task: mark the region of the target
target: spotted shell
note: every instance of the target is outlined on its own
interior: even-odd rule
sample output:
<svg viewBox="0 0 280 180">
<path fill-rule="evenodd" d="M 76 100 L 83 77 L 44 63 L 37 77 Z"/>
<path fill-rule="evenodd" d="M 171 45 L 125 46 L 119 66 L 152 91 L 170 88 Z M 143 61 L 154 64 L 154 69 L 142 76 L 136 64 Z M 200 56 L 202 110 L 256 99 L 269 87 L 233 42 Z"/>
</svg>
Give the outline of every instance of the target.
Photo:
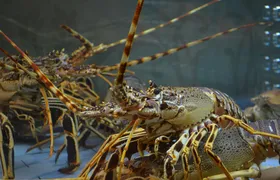
<svg viewBox="0 0 280 180">
<path fill-rule="evenodd" d="M 273 89 L 275 90 L 267 91 L 251 99 L 252 102 L 258 105 L 265 103 L 267 103 L 276 105 L 280 105 L 280 89 Z"/>
</svg>

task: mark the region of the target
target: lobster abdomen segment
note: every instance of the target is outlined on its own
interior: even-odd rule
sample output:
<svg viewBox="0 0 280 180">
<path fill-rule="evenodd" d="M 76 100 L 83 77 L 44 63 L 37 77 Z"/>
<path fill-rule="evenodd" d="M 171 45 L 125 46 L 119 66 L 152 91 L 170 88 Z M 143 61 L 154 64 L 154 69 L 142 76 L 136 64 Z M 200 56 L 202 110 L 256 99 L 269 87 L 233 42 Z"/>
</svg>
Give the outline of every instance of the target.
<svg viewBox="0 0 280 180">
<path fill-rule="evenodd" d="M 221 91 L 210 88 L 202 87 L 200 89 L 205 93 L 214 101 L 215 105 L 214 113 L 217 115 L 229 115 L 236 118 L 245 120 L 244 117 L 243 113 L 241 109 L 234 101 L 234 100 L 225 93 L 221 92 Z"/>
</svg>

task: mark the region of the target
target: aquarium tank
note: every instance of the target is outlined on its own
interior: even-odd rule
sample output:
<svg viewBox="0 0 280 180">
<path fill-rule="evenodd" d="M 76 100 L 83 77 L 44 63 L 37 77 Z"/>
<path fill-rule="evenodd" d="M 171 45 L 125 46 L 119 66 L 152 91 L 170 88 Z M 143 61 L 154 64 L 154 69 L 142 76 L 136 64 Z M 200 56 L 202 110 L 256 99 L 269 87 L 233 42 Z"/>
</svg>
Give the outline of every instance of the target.
<svg viewBox="0 0 280 180">
<path fill-rule="evenodd" d="M 144 59 L 149 56 L 156 57 L 158 53 L 173 52 L 174 48 L 179 48 L 188 43 L 190 47 L 180 49 L 178 52 L 144 63 L 138 63 L 128 68 L 126 77 L 128 85 L 135 86 L 138 92 L 147 90 L 150 79 L 158 86 L 183 87 L 208 87 L 227 94 L 242 110 L 246 109 L 247 117 L 261 120 L 280 117 L 280 1 L 276 0 L 211 0 L 145 0 L 143 6 L 137 27 L 136 34 L 154 27 L 159 27 L 134 39 L 129 57 L 129 61 Z M 90 55 L 76 67 L 71 70 L 70 76 L 78 72 L 85 66 L 94 65 L 104 68 L 120 63 L 125 44 L 125 40 L 115 45 L 111 44 L 127 37 L 129 29 L 135 10 L 137 0 L 124 0 L 118 1 L 108 0 L 98 1 L 94 0 L 78 1 L 55 0 L 43 1 L 21 1 L 11 0 L 2 2 L 0 8 L 0 29 L 31 57 L 44 57 L 54 50 L 54 54 L 64 49 L 63 53 L 72 58 L 80 47 L 90 48 L 89 44 L 83 46 L 84 41 L 74 37 L 60 26 L 65 25 L 71 28 L 89 41 L 93 47 L 98 46 L 103 49 Z M 79 117 L 75 119 L 76 124 L 65 130 L 75 139 L 70 143 L 66 137 L 66 149 L 62 153 L 59 159 L 55 165 L 55 155 L 48 159 L 49 144 L 45 144 L 41 149 L 37 148 L 27 153 L 24 151 L 37 142 L 15 141 L 15 162 L 14 166 L 16 179 L 65 178 L 73 178 L 78 176 L 83 168 L 98 150 L 104 139 L 114 131 L 103 133 L 107 125 L 97 123 L 104 137 L 87 133 L 94 148 L 87 148 L 81 147 L 79 151 L 81 164 L 75 172 L 66 175 L 57 171 L 61 167 L 68 166 L 67 161 L 76 162 L 68 155 L 78 153 L 74 146 L 83 130 L 94 124 L 88 125 L 79 130 Z M 84 105 L 96 106 L 103 101 L 111 102 L 113 99 L 108 100 L 108 90 L 114 83 L 118 68 L 105 74 L 89 76 L 84 85 L 93 90 L 91 96 L 99 100 L 89 100 L 88 93 L 81 90 L 71 90 L 70 85 L 64 92 L 71 91 L 70 95 L 80 98 Z M 23 104 L 10 104 L 19 100 L 13 96 L 7 100 L 0 95 L 0 112 L 8 117 L 26 121 L 24 128 L 16 122 L 12 123 L 16 130 L 25 128 L 25 134 L 16 133 L 18 137 L 27 134 L 34 139 L 29 127 L 30 119 L 18 115 L 25 114 L 32 117 L 35 122 L 39 119 L 45 120 L 44 111 L 36 114 L 34 110 L 28 110 L 21 108 Z M 46 87 L 40 83 L 37 89 L 21 87 L 15 93 L 19 93 L 20 98 L 29 98 L 29 104 L 35 104 L 39 107 L 46 105 L 44 97 L 38 96 L 42 92 L 39 87 Z M 52 93 L 46 92 L 49 97 L 51 114 L 53 119 L 59 119 L 61 110 L 67 110 L 66 106 L 58 99 L 52 104 L 55 97 Z M 17 78 L 11 73 L 0 71 L 0 93 L 6 93 L 7 85 L 5 81 L 22 83 L 10 78 Z M 22 58 L 17 50 L 1 35 L 0 46 L 10 54 Z M 278 156 L 266 160 L 265 166 L 278 166 Z M 54 153 L 59 150 L 60 145 L 64 143 L 63 135 L 54 142 Z M 44 127 L 44 133 L 35 131 L 42 136 L 40 140 L 50 137 L 49 127 Z M 57 72 L 57 66 L 45 66 L 42 71 Z M 279 170 L 273 170 L 267 176 L 263 175 L 263 179 L 269 179 L 271 174 L 280 177 Z M 1 58 L 1 63 L 22 68 Z M 280 133 L 280 129 L 274 130 L 268 129 L 273 126 L 267 125 L 268 131 L 274 133 Z M 234 109 L 232 102 L 226 101 L 223 105 Z M 244 28 L 245 25 L 259 22 L 264 23 Z M 54 130 L 54 135 L 61 133 L 64 129 Z M 218 37 L 210 38 L 221 32 L 227 32 Z M 244 27 L 233 32 L 228 32 L 239 27 Z M 21 59 L 19 63 L 27 65 L 25 61 Z M 63 75 L 58 73 L 52 80 Z M 28 72 L 35 72 L 28 66 Z M 54 126 L 60 123 L 52 120 Z M 218 102 L 225 97 L 220 98 L 217 94 Z M 199 44 L 191 44 L 200 40 Z M 5 57 L 5 53 L 1 53 L 1 57 Z M 18 112 L 12 111 L 14 106 Z M 35 123 L 40 126 L 45 123 Z M 33 99 L 28 97 L 37 95 Z M 72 132 L 73 127 L 77 132 Z M 88 76 L 84 73 L 82 77 Z M 123 123 L 122 128 L 127 124 Z"/>
</svg>

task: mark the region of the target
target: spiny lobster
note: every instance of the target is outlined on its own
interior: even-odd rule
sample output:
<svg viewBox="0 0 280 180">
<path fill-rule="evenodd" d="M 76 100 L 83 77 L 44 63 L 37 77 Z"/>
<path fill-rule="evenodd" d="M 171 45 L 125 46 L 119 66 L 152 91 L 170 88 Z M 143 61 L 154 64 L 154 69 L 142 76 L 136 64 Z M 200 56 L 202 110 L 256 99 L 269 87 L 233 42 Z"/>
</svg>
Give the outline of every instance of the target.
<svg viewBox="0 0 280 180">
<path fill-rule="evenodd" d="M 5 153 L 1 158 L 2 160 L 3 178 L 14 178 L 13 162 L 14 140 L 13 129 L 11 124 L 7 117 L 12 113 L 15 119 L 29 121 L 31 129 L 33 135 L 36 139 L 38 141 L 36 134 L 35 127 L 35 119 L 42 119 L 40 112 L 44 111 L 40 104 L 40 97 L 37 92 L 40 90 L 44 92 L 43 88 L 40 89 L 40 84 L 34 79 L 30 77 L 37 75 L 35 73 L 29 72 L 22 66 L 11 66 L 11 61 L 17 61 L 18 57 L 10 57 L 5 59 L 1 59 L 2 68 L 0 69 L 1 77 L 0 89 L 1 95 L 0 113 L 1 115 L 1 127 L 3 131 L 1 134 L 1 138 L 3 139 L 4 143 L 3 149 L 0 150 Z M 3 49 L 0 50 L 6 53 Z M 48 58 L 51 60 L 51 57 Z M 50 64 L 52 63 L 50 60 Z M 7 147 L 4 146 L 8 146 L 8 150 Z"/>
<path fill-rule="evenodd" d="M 126 38 L 113 43 L 106 45 L 102 44 L 97 46 L 93 46 L 89 41 L 77 33 L 77 32 L 70 28 L 62 24 L 62 28 L 66 29 L 69 32 L 75 37 L 81 41 L 84 45 L 72 53 L 71 57 L 66 61 L 71 64 L 73 68 L 76 64 L 81 64 L 86 59 L 91 56 L 92 56 L 97 53 L 102 52 L 109 48 L 125 42 Z M 134 40 L 135 39 L 143 35 L 149 34 L 150 33 L 160 28 L 162 28 L 170 24 L 174 23 L 183 18 L 196 12 L 217 2 L 218 2 L 218 0 L 214 0 L 190 11 L 184 14 L 165 23 L 149 29 L 142 32 L 134 36 Z M 74 72 L 70 70 L 67 71 L 71 73 L 64 72 L 65 74 L 69 74 L 69 76 L 74 76 L 75 73 L 79 75 L 82 75 L 85 71 L 87 76 L 92 75 L 100 74 L 101 75 L 101 72 L 105 74 L 105 72 L 110 71 L 115 69 L 119 66 L 118 65 L 112 66 L 111 67 L 107 66 L 98 67 L 95 65 L 90 65 L 91 68 L 95 66 L 94 70 L 95 69 L 93 74 L 88 72 L 88 67 L 84 66 L 78 69 L 75 69 Z M 57 160 L 59 154 L 65 147 L 65 145 L 66 144 L 62 145 L 57 154 L 56 159 Z M 139 60 L 138 59 L 138 63 L 131 64 L 131 66 L 141 63 L 144 63 L 143 59 Z M 89 133 L 84 131 L 80 134 L 87 134 Z M 86 135 L 81 138 L 85 139 Z M 31 148 L 32 149 L 37 146 L 36 145 Z M 105 78 L 101 76 L 103 80 Z"/>
<path fill-rule="evenodd" d="M 272 89 L 274 90 L 264 92 L 259 95 L 258 96 L 251 99 L 251 101 L 255 104 L 253 107 L 249 107 L 245 109 L 245 115 L 253 121 L 256 121 L 264 119 L 276 119 L 280 118 L 280 90 L 278 89 Z"/>
<path fill-rule="evenodd" d="M 148 179 L 152 176 L 154 178 L 163 179 L 164 170 L 164 161 L 167 154 L 166 151 L 174 144 L 172 143 L 179 140 L 180 136 L 179 132 L 167 134 L 165 138 L 161 138 L 160 144 L 157 144 L 158 140 L 145 143 L 140 139 L 148 135 L 143 128 L 138 128 L 132 138 L 131 142 L 126 155 L 127 160 L 125 162 L 124 170 L 122 173 L 121 179 L 131 178 L 140 176 L 144 179 Z M 229 128 L 231 129 L 221 130 L 220 129 L 214 144 L 213 151 L 219 156 L 234 177 L 245 176 L 254 177 L 260 174 L 253 171 L 249 174 L 241 174 L 247 171 L 247 167 L 251 167 L 251 161 L 255 155 L 249 143 L 242 137 L 238 128 Z M 107 160 L 100 159 L 103 163 L 98 164 L 94 169 L 91 175 L 90 179 L 116 179 L 116 171 L 119 167 L 119 166 L 116 160 L 117 156 L 123 151 L 126 141 L 130 133 L 126 133 L 112 146 L 111 150 L 112 152 L 109 159 Z M 203 178 L 214 179 L 218 176 L 223 177 L 223 174 L 219 175 L 222 172 L 205 152 L 203 148 L 210 133 L 207 133 L 205 137 L 201 140 L 200 144 L 197 148 L 197 151 L 201 158 L 201 164 L 202 176 Z M 176 164 L 174 173 L 170 179 L 199 179 L 199 172 L 197 168 L 193 154 L 190 154 L 188 168 L 188 177 L 184 177 L 184 171 L 182 167 L 185 163 L 182 161 Z M 235 159 L 233 161 L 233 154 Z M 234 171 L 239 171 L 237 172 L 232 173 Z"/>
<path fill-rule="evenodd" d="M 188 176 L 188 156 L 192 148 L 192 154 L 195 154 L 195 164 L 197 167 L 199 176 L 202 177 L 200 163 L 200 159 L 197 153 L 197 148 L 202 138 L 210 131 L 210 134 L 206 142 L 204 150 L 226 175 L 228 179 L 233 179 L 228 170 L 218 156 L 212 151 L 214 142 L 218 132 L 218 128 L 229 128 L 235 125 L 240 127 L 254 134 L 276 138 L 280 138 L 280 136 L 273 134 L 257 131 L 246 124 L 242 117 L 242 113 L 232 99 L 225 94 L 213 89 L 194 87 L 187 88 L 175 87 L 157 87 L 154 83 L 150 83 L 150 87 L 144 92 L 139 92 L 128 86 L 123 83 L 123 76 L 128 62 L 127 62 L 136 28 L 143 1 L 139 0 L 126 43 L 124 51 L 119 68 L 118 76 L 115 81 L 115 85 L 111 88 L 115 102 L 105 103 L 92 108 L 83 107 L 79 107 L 65 96 L 54 85 L 21 49 L 17 46 L 2 31 L 1 33 L 21 54 L 32 67 L 39 77 L 40 81 L 64 103 L 72 112 L 77 114 L 82 117 L 111 117 L 125 119 L 130 121 L 129 125 L 125 128 L 116 136 L 109 138 L 99 151 L 81 173 L 80 177 L 86 177 L 93 166 L 98 167 L 103 157 L 111 147 L 128 129 L 132 127 L 123 150 L 121 153 L 120 164 L 117 173 L 120 180 L 125 156 L 129 146 L 133 134 L 139 125 L 143 127 L 147 130 L 148 135 L 142 142 L 153 140 L 161 137 L 169 133 L 174 133 L 180 131 L 184 132 L 176 142 L 170 147 L 164 160 L 164 179 L 172 176 L 172 169 L 177 162 L 180 156 L 182 156 L 184 167 L 184 176 Z M 252 23 L 235 28 L 183 45 L 178 48 L 173 48 L 163 53 L 159 53 L 151 57 L 143 58 L 143 61 L 152 60 L 170 54 L 177 52 L 177 51 L 234 31 L 259 24 L 263 25 L 269 23 Z"/>
<path fill-rule="evenodd" d="M 255 178 L 262 177 L 262 171 L 267 169 L 260 166 L 261 162 L 269 157 L 279 156 L 279 149 L 280 151 L 279 140 L 250 134 L 242 129 L 234 127 L 235 128 L 224 129 L 220 129 L 213 146 L 213 152 L 217 154 L 226 167 L 230 170 L 230 174 L 235 178 Z M 163 138 L 159 138 L 162 140 L 159 145 L 157 140 L 145 143 L 140 139 L 148 135 L 144 128 L 138 128 L 133 135 L 130 145 L 127 151 L 125 165 L 121 177 L 123 179 L 162 179 L 163 175 L 164 161 L 166 155 L 166 151 L 180 138 L 180 133 L 178 132 L 170 134 Z M 94 169 L 90 179 L 116 179 L 116 171 L 119 167 L 117 159 L 118 155 L 123 151 L 126 141 L 130 133 L 126 133 L 112 145 L 110 151 L 112 152 L 108 160 L 102 159 L 106 157 L 104 154 L 100 160 L 100 161 L 104 162 L 97 165 Z M 197 151 L 201 159 L 202 179 L 215 180 L 225 179 L 227 178 L 211 159 L 204 151 L 204 146 L 210 134 L 208 132 L 205 137 L 202 138 Z M 255 122 L 250 122 L 248 124 L 258 130 L 279 135 L 280 131 L 279 126 L 280 119 L 265 119 Z M 190 154 L 188 167 L 188 180 L 200 179 L 194 155 Z M 175 172 L 171 179 L 178 180 L 185 179 L 183 169 L 184 161 L 176 163 Z M 112 137 L 117 136 L 115 133 Z"/>
<path fill-rule="evenodd" d="M 62 27 L 71 33 L 75 37 L 80 40 L 83 44 L 83 46 L 77 49 L 70 57 L 62 52 L 52 52 L 60 57 L 55 57 L 54 61 L 48 62 L 51 57 L 43 58 L 37 58 L 41 60 L 36 62 L 36 64 L 41 65 L 43 64 L 46 65 L 45 60 L 48 64 L 49 63 L 55 62 L 54 67 L 41 67 L 45 73 L 45 69 L 51 70 L 55 69 L 54 73 L 56 73 L 61 77 L 53 77 L 55 82 L 58 83 L 57 81 L 63 76 L 67 76 L 67 78 L 73 76 L 72 72 L 78 70 L 71 68 L 83 62 L 88 58 L 99 52 L 105 51 L 107 49 L 116 45 L 124 43 L 127 39 L 123 39 L 119 41 L 106 45 L 93 46 L 93 44 L 85 38 L 80 35 L 72 29 L 62 24 Z M 135 39 L 143 35 L 145 35 L 154 31 L 157 29 L 162 28 L 168 25 L 176 22 L 181 19 L 198 11 L 206 7 L 219 1 L 220 0 L 214 0 L 209 2 L 178 17 L 171 20 L 166 23 L 162 24 L 144 31 L 134 36 Z M 87 75 L 97 75 L 106 80 L 101 74 L 106 72 L 117 68 L 117 65 L 111 68 L 104 66 L 100 68 L 102 72 L 96 70 L 94 74 L 93 73 Z M 7 70 L 13 70 L 17 71 L 17 69 L 10 66 L 1 62 L 1 67 Z M 67 128 L 67 132 L 72 132 L 68 135 L 74 134 L 73 129 L 73 120 L 68 116 L 72 128 L 68 129 Z M 53 136 L 52 127 L 50 127 L 51 135 L 51 144 L 50 149 L 51 147 L 50 155 L 52 154 L 53 148 Z M 61 109 L 57 106 L 52 104 L 51 99 L 45 96 L 45 100 L 49 99 L 50 107 L 55 108 Z M 28 149 L 28 151 L 45 143 L 49 141 L 48 140 L 36 144 L 36 145 Z M 48 114 L 47 115 L 49 121 L 49 125 L 52 126 L 51 117 L 47 109 Z M 32 132 L 35 132 L 34 121 L 31 121 Z M 75 144 L 77 150 L 77 146 L 75 142 L 71 142 L 74 141 L 74 137 L 71 136 L 70 143 Z M 32 117 L 28 119 L 33 120 L 32 116 L 23 115 L 27 120 L 27 117 Z M 59 150 L 63 150 L 65 146 L 63 144 Z M 83 71 L 77 73 L 81 75 L 81 72 L 85 72 Z M 79 104 L 85 104 L 80 101 Z M 143 63 L 142 59 L 139 63 Z M 94 67 L 91 64 L 90 68 Z M 36 85 L 37 82 L 33 80 Z M 135 63 L 130 65 L 138 64 L 134 62 Z M 18 59 L 16 56 L 16 62 Z M 78 156 L 77 153 L 76 151 L 76 156 Z M 80 70 L 84 68 L 78 69 Z M 68 65 L 71 64 L 71 66 Z M 73 98 L 70 99 L 73 100 Z"/>
</svg>

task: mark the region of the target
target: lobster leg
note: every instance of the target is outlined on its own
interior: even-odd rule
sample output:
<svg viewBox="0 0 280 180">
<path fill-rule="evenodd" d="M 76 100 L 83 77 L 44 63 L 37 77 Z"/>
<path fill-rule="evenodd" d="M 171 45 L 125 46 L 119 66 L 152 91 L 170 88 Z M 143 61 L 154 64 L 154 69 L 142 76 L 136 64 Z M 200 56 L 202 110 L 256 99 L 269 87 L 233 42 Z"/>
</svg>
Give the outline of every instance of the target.
<svg viewBox="0 0 280 180">
<path fill-rule="evenodd" d="M 94 89 L 94 84 L 91 78 L 89 77 L 80 77 L 75 80 L 78 82 L 86 83 L 86 84 L 89 88 L 90 89 Z"/>
<path fill-rule="evenodd" d="M 118 179 L 120 179 L 122 174 L 121 170 L 123 165 L 124 165 L 124 158 L 127 157 L 127 152 L 131 150 L 129 149 L 131 145 L 132 144 L 136 144 L 137 148 L 131 148 L 131 149 L 135 149 L 141 154 L 142 152 L 138 139 L 144 135 L 140 132 L 138 135 L 137 125 L 142 121 L 140 120 L 135 120 L 139 122 L 137 122 L 133 123 L 133 127 L 129 134 L 130 135 L 127 135 L 123 133 L 116 134 L 109 137 L 103 144 L 100 148 L 100 149 L 104 149 L 106 146 L 106 144 L 110 144 L 110 147 L 107 149 L 109 150 L 114 147 L 114 148 L 120 144 L 118 143 L 122 143 L 122 152 L 120 149 L 116 149 L 111 155 L 105 169 L 106 174 L 105 175 L 105 179 L 107 178 L 112 179 L 113 173 L 112 171 L 116 168 L 118 163 L 117 163 L 120 159 L 120 164 L 118 168 Z M 108 153 L 108 151 L 104 152 L 103 152 L 101 156 L 98 160 L 95 166 L 92 174 L 90 179 L 94 179 L 94 178 L 96 174 L 100 169 L 102 165 L 105 161 L 106 156 Z M 89 167 L 86 174 L 88 174 L 91 170 L 93 167 Z M 132 143 L 131 143 L 131 139 L 133 138 L 137 138 Z M 135 152 L 129 152 L 128 154 L 131 158 L 131 154 Z M 120 135 L 125 135 L 120 138 L 119 139 Z M 124 142 L 125 142 L 125 146 L 123 147 Z M 117 139 L 119 141 L 114 141 Z"/>
<path fill-rule="evenodd" d="M 0 146 L 1 145 L 0 149 L 0 153 L 1 161 L 2 169 L 3 179 L 7 179 L 8 178 L 8 174 L 6 160 L 4 152 L 3 143 L 4 145 L 3 141 L 3 137 L 2 126 L 0 129 L 0 144 L 1 142 Z M 0 116 L 1 114 L 1 119 L 3 118 L 3 114 L 1 112 Z"/>
<path fill-rule="evenodd" d="M 118 166 L 120 158 L 119 158 L 122 153 L 127 148 L 125 155 L 126 158 L 131 159 L 131 156 L 135 153 L 143 154 L 143 149 L 147 149 L 148 144 L 142 144 L 140 140 L 140 139 L 146 135 L 145 131 L 143 134 L 143 129 L 141 129 L 137 128 L 133 133 L 133 134 L 130 131 L 129 135 L 126 135 L 120 138 L 120 141 L 114 144 L 113 147 L 114 148 L 118 147 L 117 148 L 110 156 L 104 170 L 105 174 L 103 178 L 104 179 L 116 179 L 115 173 L 119 166 Z M 98 171 L 100 168 L 101 164 L 100 163 L 98 164 L 99 168 L 99 169 L 95 168 L 94 174 L 93 172 L 90 179 L 94 179 Z M 127 145 L 126 140 L 130 137 L 131 133 L 133 137 L 132 137 L 128 147 L 126 147 Z M 122 170 L 121 175 L 124 174 Z M 121 170 L 117 170 L 119 171 L 118 174 Z"/>
<path fill-rule="evenodd" d="M 46 139 L 42 141 L 41 141 L 38 143 L 30 147 L 26 150 L 26 153 L 30 151 L 43 145 L 49 142 L 51 138 L 47 138 L 49 139 Z M 56 139 L 64 135 L 64 133 L 61 133 L 55 136 L 54 135 L 54 139 Z"/>
<path fill-rule="evenodd" d="M 62 83 L 61 84 L 59 89 L 64 93 L 72 100 L 77 102 L 82 105 L 89 106 L 98 104 L 100 98 L 94 90 L 90 89 L 86 83 L 82 82 L 71 82 L 65 81 Z M 85 103 L 85 98 L 86 100 L 92 102 L 89 104 Z"/>
<path fill-rule="evenodd" d="M 195 137 L 196 137 L 197 133 L 198 132 L 192 132 L 188 141 L 185 145 L 185 147 L 183 147 L 183 150 L 181 155 L 183 168 L 184 172 L 184 178 L 186 179 L 188 178 L 189 168 L 188 158 L 190 153 L 190 148 Z"/>
<path fill-rule="evenodd" d="M 0 112 L 1 127 L 0 130 L 0 146 L 1 144 L 0 151 L 1 161 L 2 165 L 2 169 L 3 179 L 14 179 L 15 175 L 14 174 L 14 145 L 13 128 L 11 124 L 8 120 L 7 116 Z"/>
<path fill-rule="evenodd" d="M 157 138 L 156 137 L 154 148 L 155 156 L 158 157 L 158 153 L 159 147 L 160 142 L 170 142 L 170 141 L 169 137 L 162 135 L 164 136 L 161 136 Z"/>
<path fill-rule="evenodd" d="M 85 148 L 88 148 L 88 145 L 86 145 L 86 141 L 89 137 L 91 133 L 91 131 L 90 131 L 86 128 L 82 128 L 83 124 L 79 124 L 81 125 L 79 129 L 80 134 L 79 135 L 78 139 L 79 143 L 79 146 L 81 146 Z M 95 122 L 95 120 L 91 120 L 89 124 L 89 126 L 91 126 L 92 127 Z M 85 121 L 86 124 L 89 121 Z M 95 128 L 92 129 L 96 130 L 98 132 Z M 106 140 L 106 139 L 107 138 L 103 139 Z"/>
<path fill-rule="evenodd" d="M 131 131 L 130 132 L 129 136 L 126 142 L 126 144 L 122 153 L 122 154 L 119 167 L 118 174 L 118 179 L 120 180 L 121 178 L 121 170 L 124 164 L 124 159 L 130 143 L 132 136 L 133 138 L 133 133 L 134 133 L 137 127 L 141 122 L 142 121 L 141 119 L 137 119 L 133 126 Z"/>
<path fill-rule="evenodd" d="M 29 122 L 30 127 L 32 134 L 32 135 L 35 139 L 37 144 L 38 142 L 39 144 L 39 140 L 36 132 L 35 124 L 35 121 L 33 117 L 25 114 L 20 114 L 15 110 L 13 109 L 14 112 L 19 120 L 25 120 Z"/>
<path fill-rule="evenodd" d="M 166 159 L 164 163 L 164 179 L 168 179 L 173 173 L 174 168 L 174 164 L 178 161 L 180 153 L 184 150 L 183 149 L 186 145 L 192 138 L 196 133 L 192 133 L 190 137 L 189 134 L 189 132 L 185 132 L 187 133 L 183 133 L 180 137 L 179 140 L 175 142 L 167 152 L 167 157 L 164 159 Z M 185 130 L 188 131 L 189 131 L 189 129 Z M 171 169 L 171 173 L 170 171 Z"/>
<path fill-rule="evenodd" d="M 95 134 L 96 134 L 101 138 L 104 140 L 106 140 L 107 137 L 106 137 L 101 133 L 93 127 L 92 126 L 95 120 L 91 120 L 90 124 L 88 124 L 86 120 L 85 124 L 83 124 L 85 127 L 86 128 L 85 131 L 89 131 L 94 133 Z M 84 135 L 88 133 L 86 132 L 82 134 L 84 134 Z M 80 140 L 83 136 L 80 138 L 79 138 Z"/>
<path fill-rule="evenodd" d="M 61 153 L 65 148 L 66 147 L 66 143 L 63 143 L 59 148 L 56 153 L 55 162 L 56 163 Z M 81 138 L 85 135 L 84 134 L 83 132 L 79 135 L 78 139 L 78 143 L 80 143 Z M 82 126 L 82 124 L 80 124 L 78 128 L 78 130 L 79 132 Z M 87 129 L 83 130 L 86 131 L 86 130 Z"/>
<path fill-rule="evenodd" d="M 94 99 L 95 103 L 99 103 L 98 102 L 100 98 L 98 94 L 93 90 L 89 88 L 87 84 L 85 83 L 78 82 L 77 85 L 78 85 L 78 89 L 82 91 L 88 96 L 87 99 L 90 98 L 90 99 Z"/>
<path fill-rule="evenodd" d="M 63 143 L 58 149 L 56 152 L 55 161 L 56 164 L 61 153 L 65 148 L 66 147 L 66 143 Z"/>
<path fill-rule="evenodd" d="M 208 131 L 207 132 L 207 128 L 203 127 L 205 128 L 200 129 L 194 140 L 192 141 L 191 150 L 194 160 L 194 163 L 199 175 L 200 179 L 202 179 L 201 161 L 201 159 L 198 153 L 198 148 L 200 143 L 202 139 L 206 135 Z"/>
<path fill-rule="evenodd" d="M 226 124 L 228 126 L 225 128 L 229 128 L 231 126 L 235 125 L 240 127 L 247 131 L 251 134 L 255 135 L 259 135 L 273 138 L 280 139 L 280 136 L 275 134 L 268 133 L 259 131 L 254 129 L 250 126 L 241 120 L 239 119 L 234 118 L 228 115 L 224 115 L 217 117 L 216 120 L 219 124 L 224 125 Z"/>
<path fill-rule="evenodd" d="M 6 158 L 7 165 L 8 165 L 7 169 L 8 171 L 8 175 L 9 179 L 13 179 L 14 177 L 14 143 L 13 132 L 13 128 L 9 121 L 8 121 L 3 124 L 3 132 L 7 135 L 3 137 L 5 143 L 6 140 L 7 143 L 4 144 L 3 150 L 4 148 L 4 154 L 8 155 L 4 158 Z"/>
<path fill-rule="evenodd" d="M 256 164 L 253 164 L 249 169 L 236 171 L 230 172 L 230 175 L 234 178 L 240 177 L 251 178 L 255 178 L 259 177 L 259 176 L 261 172 L 259 168 Z M 226 178 L 225 174 L 219 174 L 217 175 L 210 176 L 206 178 L 203 179 L 206 180 L 222 180 Z"/>
<path fill-rule="evenodd" d="M 209 128 L 210 132 L 211 132 L 209 137 L 208 138 L 204 147 L 205 152 L 206 152 L 211 159 L 218 165 L 225 174 L 227 178 L 228 179 L 233 180 L 233 178 L 221 160 L 212 150 L 213 149 L 213 145 L 218 133 L 218 128 L 216 124 L 210 124 L 210 125 L 206 127 Z"/>
<path fill-rule="evenodd" d="M 107 151 L 103 153 L 102 153 L 100 158 L 99 158 L 97 162 L 94 166 L 88 167 L 87 172 L 85 176 L 87 176 L 87 175 L 93 168 L 93 171 L 90 179 L 94 179 L 95 176 L 100 169 L 102 165 L 105 161 L 105 159 L 108 153 L 108 151 Z M 99 149 L 103 149 L 105 146 L 107 144 L 116 139 L 114 137 L 117 135 L 111 135 L 111 137 L 110 135 L 108 139 L 107 137 L 107 139 Z M 112 158 L 112 156 L 115 152 L 111 155 Z M 109 162 L 111 159 L 110 157 Z"/>
<path fill-rule="evenodd" d="M 78 137 L 78 142 L 79 146 L 82 146 L 86 148 L 88 147 L 85 143 L 85 142 L 91 133 L 92 131 L 95 134 L 99 135 L 101 138 L 102 136 L 105 141 L 107 139 L 98 131 L 94 128 L 90 126 L 94 123 L 95 120 L 92 120 L 90 123 L 89 130 L 87 125 L 86 128 L 82 131 Z M 55 162 L 56 163 L 61 153 L 65 148 L 66 147 L 66 143 L 63 143 L 59 148 L 56 153 Z M 82 128 L 83 124 L 80 124 L 78 128 L 79 133 L 80 132 Z M 92 148 L 94 147 L 90 147 L 88 148 Z M 84 122 L 87 123 L 87 121 Z"/>
<path fill-rule="evenodd" d="M 46 118 L 49 125 L 50 133 L 50 137 L 51 135 L 50 139 L 51 141 L 50 146 L 50 150 L 49 157 L 51 157 L 53 153 L 54 149 L 54 142 L 53 127 L 51 114 L 48 100 L 46 92 L 44 88 L 42 87 L 40 87 L 40 91 L 44 99 L 45 103 L 45 118 Z"/>
<path fill-rule="evenodd" d="M 134 122 L 135 121 L 131 121 L 130 124 L 119 133 L 117 134 L 110 135 L 107 139 L 102 145 L 99 149 L 99 150 L 96 154 L 89 162 L 82 171 L 79 176 L 80 177 L 86 177 L 93 168 L 95 168 L 94 172 L 93 173 L 98 171 L 98 168 L 100 168 L 100 162 L 102 162 L 105 160 L 101 160 L 106 153 L 106 156 L 108 152 L 114 145 L 115 147 L 117 143 L 122 143 L 126 141 L 127 139 L 128 132 L 127 131 L 133 126 Z M 140 128 L 138 129 L 136 129 L 136 133 L 133 136 L 133 138 L 143 137 L 146 134 L 144 130 Z M 137 148 L 140 154 L 143 149 L 143 148 L 139 147 Z"/>
<path fill-rule="evenodd" d="M 64 118 L 65 113 L 65 109 L 58 107 L 60 106 L 55 107 L 51 105 L 50 104 L 50 108 L 53 109 L 59 110 L 61 111 L 61 115 L 57 118 L 56 119 L 57 115 L 52 113 L 51 114 L 51 122 L 50 120 L 49 125 L 50 123 L 56 125 L 59 120 Z M 47 143 L 50 142 L 55 139 L 60 137 L 65 133 L 60 133 L 60 134 L 53 137 L 52 136 L 49 138 L 39 142 L 34 145 L 30 147 L 26 150 L 26 153 L 30 151 Z M 50 128 L 51 130 L 53 126 L 51 126 Z M 55 118 L 52 117 L 54 114 Z M 53 120 L 56 120 L 54 123 Z M 64 120 L 60 120 L 62 121 Z"/>
<path fill-rule="evenodd" d="M 64 133 L 66 134 L 65 138 L 67 147 L 68 159 L 68 165 L 70 166 L 63 168 L 59 169 L 59 172 L 64 173 L 71 173 L 75 171 L 80 165 L 80 157 L 78 147 L 77 135 L 77 131 L 75 127 L 75 123 L 72 117 L 67 113 L 66 113 L 64 117 L 63 123 Z"/>
</svg>

